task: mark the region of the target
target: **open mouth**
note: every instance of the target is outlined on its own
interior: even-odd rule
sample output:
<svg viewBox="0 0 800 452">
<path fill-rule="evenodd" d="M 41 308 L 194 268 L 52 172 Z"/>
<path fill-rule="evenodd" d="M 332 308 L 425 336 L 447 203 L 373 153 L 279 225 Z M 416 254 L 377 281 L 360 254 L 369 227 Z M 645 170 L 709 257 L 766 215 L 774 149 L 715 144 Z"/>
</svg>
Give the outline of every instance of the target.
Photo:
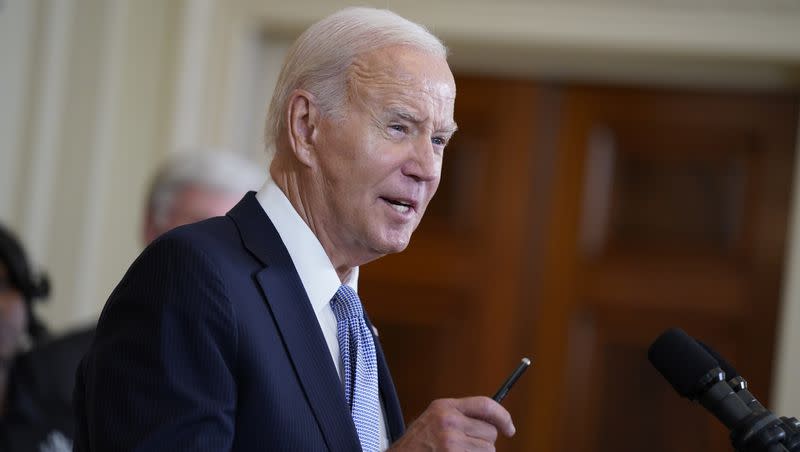
<svg viewBox="0 0 800 452">
<path fill-rule="evenodd" d="M 381 197 L 381 199 L 388 203 L 395 210 L 400 213 L 406 213 L 414 209 L 414 203 L 412 202 L 389 198 Z"/>
</svg>

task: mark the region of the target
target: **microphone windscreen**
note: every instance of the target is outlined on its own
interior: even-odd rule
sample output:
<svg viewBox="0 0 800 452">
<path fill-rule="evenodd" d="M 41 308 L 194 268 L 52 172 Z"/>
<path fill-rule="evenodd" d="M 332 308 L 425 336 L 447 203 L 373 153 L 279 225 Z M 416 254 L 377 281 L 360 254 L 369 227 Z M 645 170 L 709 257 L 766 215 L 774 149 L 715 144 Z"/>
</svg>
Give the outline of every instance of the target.
<svg viewBox="0 0 800 452">
<path fill-rule="evenodd" d="M 728 380 L 741 376 L 740 375 L 737 370 L 715 350 L 702 341 L 698 340 L 697 341 L 705 350 L 708 353 L 716 360 L 721 368 L 725 373 Z"/>
<path fill-rule="evenodd" d="M 658 371 L 673 387 L 683 397 L 693 398 L 702 380 L 708 373 L 719 365 L 717 361 L 691 337 L 682 330 L 677 328 L 672 328 L 661 334 L 650 347 L 648 353 L 648 359 Z"/>
</svg>

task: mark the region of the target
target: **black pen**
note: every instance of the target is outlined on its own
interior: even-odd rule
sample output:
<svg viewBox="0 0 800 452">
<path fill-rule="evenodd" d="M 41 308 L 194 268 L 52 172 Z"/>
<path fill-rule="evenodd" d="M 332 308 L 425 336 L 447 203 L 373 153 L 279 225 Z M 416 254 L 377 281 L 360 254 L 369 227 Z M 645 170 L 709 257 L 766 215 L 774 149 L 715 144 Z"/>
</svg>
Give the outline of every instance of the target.
<svg viewBox="0 0 800 452">
<path fill-rule="evenodd" d="M 519 378 L 528 368 L 531 364 L 531 360 L 524 356 L 521 361 L 521 362 L 491 399 L 495 400 L 499 404 L 507 394 L 511 388 Z"/>
</svg>

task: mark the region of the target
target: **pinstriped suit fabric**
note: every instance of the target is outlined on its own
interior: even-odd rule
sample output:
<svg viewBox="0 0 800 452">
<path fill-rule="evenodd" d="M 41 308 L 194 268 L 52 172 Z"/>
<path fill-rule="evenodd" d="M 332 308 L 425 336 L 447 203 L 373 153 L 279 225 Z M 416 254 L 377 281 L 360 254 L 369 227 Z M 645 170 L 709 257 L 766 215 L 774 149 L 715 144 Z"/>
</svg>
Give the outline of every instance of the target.
<svg viewBox="0 0 800 452">
<path fill-rule="evenodd" d="M 147 248 L 132 265 L 107 302 L 98 325 L 96 337 L 77 374 L 75 396 L 76 420 L 75 452 L 150 451 L 354 451 L 361 447 L 337 374 L 318 323 L 292 263 L 274 228 L 251 192 L 226 216 L 172 230 Z M 402 434 L 403 424 L 399 404 L 380 348 L 376 341 L 380 394 L 385 406 L 392 441 Z"/>
</svg>

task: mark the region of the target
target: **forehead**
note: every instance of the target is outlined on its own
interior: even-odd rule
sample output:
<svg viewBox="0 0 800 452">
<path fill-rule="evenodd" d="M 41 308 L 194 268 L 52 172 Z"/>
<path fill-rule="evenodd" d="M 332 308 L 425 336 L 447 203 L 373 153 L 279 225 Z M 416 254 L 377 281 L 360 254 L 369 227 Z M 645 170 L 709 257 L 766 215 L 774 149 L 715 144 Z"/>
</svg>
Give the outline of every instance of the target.
<svg viewBox="0 0 800 452">
<path fill-rule="evenodd" d="M 452 123 L 453 110 L 455 99 L 455 82 L 446 61 L 442 58 L 407 46 L 393 46 L 366 53 L 356 58 L 349 70 L 348 79 L 349 90 L 352 98 L 377 107 L 388 109 L 410 110 L 411 114 L 429 116 L 436 122 Z"/>
</svg>

